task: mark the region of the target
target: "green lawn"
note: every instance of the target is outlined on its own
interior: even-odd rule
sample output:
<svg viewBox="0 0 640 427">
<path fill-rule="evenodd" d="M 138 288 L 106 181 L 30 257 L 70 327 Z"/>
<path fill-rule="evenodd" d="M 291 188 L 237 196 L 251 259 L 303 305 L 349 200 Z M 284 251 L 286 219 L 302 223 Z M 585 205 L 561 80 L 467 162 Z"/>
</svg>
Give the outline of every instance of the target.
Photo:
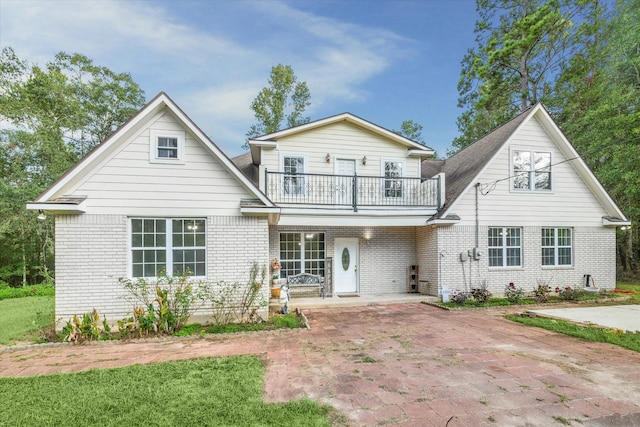
<svg viewBox="0 0 640 427">
<path fill-rule="evenodd" d="M 184 361 L 132 366 L 126 368 L 95 370 L 79 373 L 21 378 L 0 378 L 0 401 L 5 402 L 0 413 L 0 425 L 81 426 L 201 426 L 330 426 L 329 417 L 332 409 L 308 400 L 294 401 L 283 404 L 268 404 L 263 401 L 263 365 L 256 356 L 197 359 Z"/>
<path fill-rule="evenodd" d="M 32 335 L 46 326 L 53 324 L 54 314 L 54 296 L 32 296 L 28 297 L 0 300 L 0 345 L 7 345 L 17 341 L 27 341 L 32 342 L 38 338 Z"/>
</svg>

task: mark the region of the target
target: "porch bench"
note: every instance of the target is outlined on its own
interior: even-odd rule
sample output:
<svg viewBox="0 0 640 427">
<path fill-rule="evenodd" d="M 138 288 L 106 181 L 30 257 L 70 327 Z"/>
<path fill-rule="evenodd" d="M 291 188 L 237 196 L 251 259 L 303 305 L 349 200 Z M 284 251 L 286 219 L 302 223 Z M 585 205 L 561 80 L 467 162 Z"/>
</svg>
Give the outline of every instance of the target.
<svg viewBox="0 0 640 427">
<path fill-rule="evenodd" d="M 296 294 L 306 293 L 308 291 L 318 291 L 324 300 L 325 294 L 324 284 L 325 280 L 324 276 L 315 275 L 308 273 L 301 273 L 287 278 L 287 285 L 289 288 L 290 296 L 292 297 Z"/>
</svg>

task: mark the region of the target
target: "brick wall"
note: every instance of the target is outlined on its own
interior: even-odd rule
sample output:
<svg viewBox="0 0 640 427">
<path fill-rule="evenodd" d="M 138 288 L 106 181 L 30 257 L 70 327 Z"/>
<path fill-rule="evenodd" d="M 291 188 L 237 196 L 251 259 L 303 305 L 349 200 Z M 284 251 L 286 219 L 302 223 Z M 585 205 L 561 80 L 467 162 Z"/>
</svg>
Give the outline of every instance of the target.
<svg viewBox="0 0 640 427">
<path fill-rule="evenodd" d="M 469 226 L 439 227 L 433 231 L 436 237 L 430 236 L 428 230 L 419 230 L 418 235 L 420 264 L 427 264 L 429 270 L 440 269 L 442 276 L 437 279 L 437 291 L 440 292 L 443 286 L 453 289 L 467 290 L 486 279 L 490 291 L 495 294 L 502 294 L 506 285 L 511 282 L 527 291 L 533 290 L 539 279 L 547 281 L 554 288 L 558 286 L 584 286 L 584 274 L 591 274 L 597 287 L 607 289 L 614 289 L 616 280 L 615 259 L 615 230 L 601 227 L 577 227 L 573 229 L 573 267 L 541 267 L 541 227 L 524 227 L 522 233 L 522 267 L 504 268 L 488 268 L 487 250 L 487 227 L 480 227 L 480 247 L 484 255 L 480 261 L 460 262 L 460 253 L 472 249 L 475 245 L 475 227 Z M 445 256 L 440 257 L 440 268 L 431 256 L 422 252 L 431 252 L 433 249 L 432 238 L 437 239 L 439 252 Z M 434 295 L 435 286 L 430 293 Z"/>
<path fill-rule="evenodd" d="M 287 231 L 308 232 L 325 232 L 326 251 L 325 257 L 334 257 L 334 239 L 338 237 L 351 237 L 359 239 L 359 259 L 358 263 L 359 285 L 359 293 L 364 294 L 384 294 L 403 293 L 407 292 L 407 285 L 408 267 L 417 263 L 416 254 L 416 227 L 323 227 L 301 226 L 270 226 L 270 250 L 271 258 L 280 258 L 279 251 L 279 232 Z"/>
<path fill-rule="evenodd" d="M 128 217 L 121 215 L 85 215 L 56 215 L 56 319 L 64 322 L 74 315 L 85 313 L 95 308 L 113 322 L 131 314 L 131 304 L 124 299 L 125 294 L 118 280 L 129 272 Z M 208 232 L 207 263 L 208 280 L 215 281 L 221 280 L 246 282 L 253 260 L 268 268 L 268 228 L 266 219 L 238 217 L 207 217 Z M 268 298 L 268 286 L 263 286 L 264 297 Z"/>
</svg>

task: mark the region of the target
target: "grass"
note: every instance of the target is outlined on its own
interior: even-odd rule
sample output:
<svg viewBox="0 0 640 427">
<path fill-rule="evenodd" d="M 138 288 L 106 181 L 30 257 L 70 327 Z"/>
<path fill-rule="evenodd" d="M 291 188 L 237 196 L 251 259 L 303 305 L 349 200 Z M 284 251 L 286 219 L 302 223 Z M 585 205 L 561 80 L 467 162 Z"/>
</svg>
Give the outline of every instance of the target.
<svg viewBox="0 0 640 427">
<path fill-rule="evenodd" d="M 32 296 L 55 296 L 55 289 L 52 285 L 48 284 L 39 284 L 41 285 L 36 285 L 21 287 L 14 288 L 6 286 L 0 287 L 0 300 L 10 299 L 15 298 L 20 298 Z"/>
<path fill-rule="evenodd" d="M 169 426 L 175 425 L 247 426 L 297 425 L 314 426 L 330 426 L 329 417 L 334 410 L 309 400 L 292 401 L 282 404 L 270 404 L 263 401 L 263 385 L 264 367 L 258 358 L 251 356 L 196 359 L 184 361 L 132 366 L 124 368 L 100 370 L 96 369 L 79 373 L 21 378 L 0 378 L 0 401 L 7 402 L 0 413 L 0 425 L 122 426 L 129 425 Z"/>
<path fill-rule="evenodd" d="M 16 342 L 23 341 L 33 342 L 38 340 L 38 332 L 47 327 L 53 325 L 54 317 L 54 296 L 32 296 L 29 297 L 0 300 L 0 345 L 9 345 Z"/>
<path fill-rule="evenodd" d="M 506 315 L 508 319 L 525 325 L 537 327 L 595 342 L 607 343 L 619 346 L 635 351 L 640 352 L 640 333 L 628 332 L 594 326 L 584 326 L 573 323 L 567 321 L 538 317 L 533 318 L 526 315 Z"/>
</svg>

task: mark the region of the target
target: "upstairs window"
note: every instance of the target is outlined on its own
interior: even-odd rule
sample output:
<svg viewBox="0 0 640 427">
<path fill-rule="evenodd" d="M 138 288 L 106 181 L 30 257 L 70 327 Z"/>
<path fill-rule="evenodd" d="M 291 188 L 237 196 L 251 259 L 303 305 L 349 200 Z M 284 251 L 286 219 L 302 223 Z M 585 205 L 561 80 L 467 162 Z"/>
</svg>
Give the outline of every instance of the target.
<svg viewBox="0 0 640 427">
<path fill-rule="evenodd" d="M 542 228 L 542 266 L 572 266 L 572 228 Z"/>
<path fill-rule="evenodd" d="M 544 152 L 513 150 L 513 190 L 543 191 L 547 191 L 551 190 L 551 153 Z"/>
<path fill-rule="evenodd" d="M 162 131 L 158 130 L 150 132 L 150 152 L 149 154 L 151 163 L 159 163 L 184 164 L 184 157 L 185 133 L 180 131 Z"/>
<path fill-rule="evenodd" d="M 304 174 L 304 156 L 283 156 L 283 171 L 285 174 L 283 177 L 283 191 L 284 195 L 303 196 L 305 188 L 305 177 L 297 174 Z"/>
<path fill-rule="evenodd" d="M 388 198 L 401 198 L 403 194 L 403 179 L 402 181 L 403 166 L 402 162 L 396 161 L 384 161 L 384 196 Z"/>
</svg>

